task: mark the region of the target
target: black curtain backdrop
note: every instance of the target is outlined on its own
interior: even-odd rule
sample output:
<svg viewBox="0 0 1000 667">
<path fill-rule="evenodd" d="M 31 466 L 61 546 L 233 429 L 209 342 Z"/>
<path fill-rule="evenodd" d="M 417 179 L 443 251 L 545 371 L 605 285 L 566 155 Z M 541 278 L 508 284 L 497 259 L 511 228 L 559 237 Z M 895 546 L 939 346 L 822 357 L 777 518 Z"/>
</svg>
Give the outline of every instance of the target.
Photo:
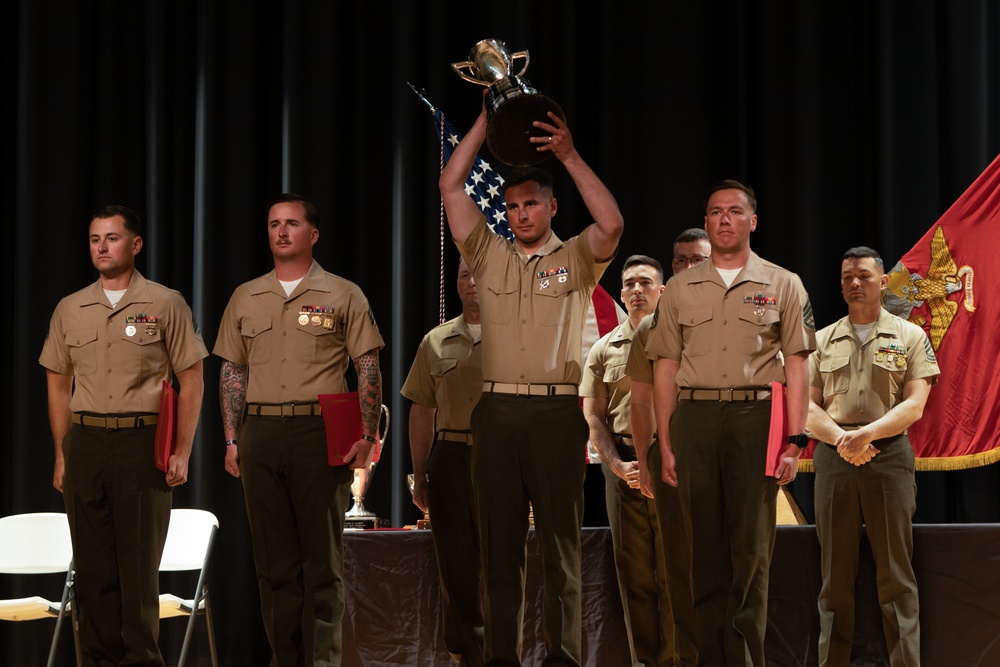
<svg viewBox="0 0 1000 667">
<path fill-rule="evenodd" d="M 85 243 L 90 210 L 111 202 L 139 210 L 148 222 L 139 270 L 187 296 L 211 350 L 223 310 L 235 286 L 271 269 L 264 225 L 268 200 L 289 189 L 314 200 L 322 217 L 317 259 L 325 268 L 357 282 L 366 292 L 388 344 L 381 357 L 385 397 L 395 420 L 367 504 L 398 526 L 418 518 L 403 481 L 410 468 L 405 426 L 408 407 L 397 393 L 422 334 L 438 322 L 439 247 L 438 144 L 429 113 L 405 84 L 416 84 L 463 132 L 478 114 L 480 91 L 449 70 L 480 38 L 495 37 L 531 54 L 529 81 L 563 106 L 580 152 L 617 196 L 627 228 L 603 285 L 616 295 L 623 258 L 641 251 L 668 261 L 672 239 L 684 228 L 702 225 L 703 192 L 719 178 L 736 178 L 755 186 L 760 202 L 756 252 L 802 275 L 821 327 L 844 313 L 838 282 L 839 256 L 849 246 L 864 244 L 878 248 L 890 266 L 901 257 L 1000 152 L 1000 4 L 996 0 L 655 3 L 564 0 L 481 3 L 449 0 L 336 2 L 242 0 L 96 1 L 18 0 L 2 10 L 2 206 L 12 234 L 0 251 L 12 302 L 3 329 L 2 476 L 0 514 L 62 510 L 61 498 L 51 487 L 52 450 L 46 411 L 44 371 L 37 363 L 50 314 L 59 298 L 97 279 Z M 223 471 L 223 435 L 216 399 L 219 362 L 206 362 L 206 397 L 188 484 L 174 492 L 175 507 L 203 507 L 218 514 L 222 526 L 211 576 L 221 660 L 226 665 L 266 664 L 241 486 Z M 919 522 L 1000 521 L 1000 469 L 996 465 L 971 471 L 919 474 Z M 560 208 L 554 229 L 567 238 L 590 221 L 562 166 L 552 162 Z M 0 663 L 39 652 L 48 624 L 0 626 Z M 457 251 L 445 238 L 445 281 L 449 317 L 460 310 L 453 289 Z M 811 514 L 811 475 L 795 482 L 796 497 Z M 17 594 L 17 585 L 4 579 L 0 594 Z M 165 627 L 165 640 L 176 645 L 180 633 Z"/>
</svg>

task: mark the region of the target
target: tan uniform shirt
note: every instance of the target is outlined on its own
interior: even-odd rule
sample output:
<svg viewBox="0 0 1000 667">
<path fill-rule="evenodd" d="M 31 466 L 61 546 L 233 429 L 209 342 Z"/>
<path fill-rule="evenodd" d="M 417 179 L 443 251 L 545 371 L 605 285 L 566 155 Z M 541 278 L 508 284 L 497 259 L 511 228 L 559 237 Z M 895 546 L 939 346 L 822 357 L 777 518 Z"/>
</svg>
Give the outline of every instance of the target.
<svg viewBox="0 0 1000 667">
<path fill-rule="evenodd" d="M 401 390 L 403 396 L 422 406 L 436 408 L 435 423 L 437 430 L 466 431 L 470 429 L 471 414 L 481 395 L 483 383 L 480 334 L 472 331 L 462 315 L 433 329 L 427 333 L 421 342 L 410 370 Z"/>
<path fill-rule="evenodd" d="M 654 381 L 653 363 L 647 356 L 646 348 L 654 315 L 651 314 L 643 317 L 633 334 L 626 367 L 626 374 L 632 380 L 652 385 Z"/>
<path fill-rule="evenodd" d="M 318 394 L 343 393 L 347 388 L 344 374 L 349 360 L 385 346 L 366 298 L 356 284 L 325 271 L 314 260 L 308 273 L 297 286 L 291 296 L 287 297 L 274 271 L 239 286 L 232 296 L 223 316 L 217 341 L 213 353 L 235 364 L 248 365 L 250 371 L 246 398 L 248 403 L 275 403 L 316 402 Z"/>
<path fill-rule="evenodd" d="M 99 280 L 89 286 L 62 299 L 54 311 L 39 362 L 44 367 L 59 374 L 74 377 L 74 389 L 70 404 L 70 411 L 102 414 L 159 413 L 162 381 L 173 383 L 173 373 L 187 369 L 209 354 L 199 332 L 194 323 L 191 310 L 180 293 L 145 278 L 136 270 L 126 291 L 115 309 L 111 307 Z"/>
<path fill-rule="evenodd" d="M 484 344 L 483 372 L 485 380 L 512 383 L 580 383 L 582 361 L 582 332 L 585 315 L 594 288 L 609 262 L 595 263 L 587 238 L 587 230 L 565 242 L 553 234 L 535 254 L 529 258 L 516 246 L 489 230 L 482 216 L 464 244 L 456 244 L 472 271 L 478 285 Z"/>
<path fill-rule="evenodd" d="M 784 368 L 778 352 L 785 356 L 815 349 L 815 329 L 808 297 L 797 275 L 765 260 L 751 252 L 745 266 L 728 289 L 710 259 L 668 280 L 656 313 L 647 347 L 649 359 L 664 357 L 680 362 L 675 384 L 679 387 L 706 388 L 768 387 L 772 381 L 784 382 Z"/>
<path fill-rule="evenodd" d="M 940 373 L 931 344 L 921 328 L 882 309 L 874 328 L 864 343 L 859 341 L 847 316 L 817 333 L 817 350 L 809 357 L 810 385 L 823 390 L 824 409 L 837 424 L 867 424 L 882 417 L 903 399 L 903 388 L 907 381 L 927 378 L 933 386 Z"/>
<path fill-rule="evenodd" d="M 626 367 L 635 332 L 628 319 L 598 341 L 591 349 L 580 385 L 580 395 L 585 397 L 608 399 L 607 424 L 614 434 L 630 434 L 630 407 L 629 402 L 631 381 L 626 372 Z"/>
</svg>

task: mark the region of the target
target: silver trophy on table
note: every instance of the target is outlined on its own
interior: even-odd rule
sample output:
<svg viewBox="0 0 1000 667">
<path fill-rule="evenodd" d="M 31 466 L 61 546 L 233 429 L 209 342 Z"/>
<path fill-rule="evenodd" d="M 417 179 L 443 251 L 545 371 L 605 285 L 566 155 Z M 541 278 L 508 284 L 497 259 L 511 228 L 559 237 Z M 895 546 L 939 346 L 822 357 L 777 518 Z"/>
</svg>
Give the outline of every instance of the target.
<svg viewBox="0 0 1000 667">
<path fill-rule="evenodd" d="M 345 514 L 345 530 L 359 530 L 369 528 L 380 528 L 389 526 L 389 520 L 380 518 L 374 513 L 365 508 L 363 502 L 368 489 L 377 464 L 376 456 L 373 456 L 373 460 L 364 468 L 355 469 L 351 490 L 353 497 L 353 505 Z M 389 410 L 383 403 L 381 407 L 384 426 L 378 438 L 379 442 L 376 454 L 380 456 L 386 443 L 389 425 Z"/>
<path fill-rule="evenodd" d="M 535 165 L 551 156 L 551 152 L 538 152 L 537 145 L 530 142 L 530 136 L 548 136 L 546 132 L 533 126 L 532 122 L 536 120 L 552 123 L 546 112 L 551 111 L 565 121 L 565 114 L 558 104 L 538 91 L 523 76 L 530 62 L 529 51 L 511 52 L 503 41 L 492 39 L 479 41 L 471 50 L 468 61 L 452 63 L 452 68 L 461 78 L 472 83 L 488 87 L 487 112 L 487 145 L 497 159 L 510 166 L 523 167 Z M 518 74 L 513 74 L 514 60 L 524 58 L 523 66 Z"/>
</svg>

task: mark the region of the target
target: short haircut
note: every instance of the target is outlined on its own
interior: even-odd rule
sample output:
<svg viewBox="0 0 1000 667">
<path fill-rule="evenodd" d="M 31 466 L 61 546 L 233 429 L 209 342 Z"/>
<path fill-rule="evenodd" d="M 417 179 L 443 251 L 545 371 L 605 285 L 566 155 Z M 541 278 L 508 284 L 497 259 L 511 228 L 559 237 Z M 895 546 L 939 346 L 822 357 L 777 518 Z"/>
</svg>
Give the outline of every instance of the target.
<svg viewBox="0 0 1000 667">
<path fill-rule="evenodd" d="M 106 219 L 121 215 L 124 221 L 124 229 L 134 236 L 141 236 L 142 226 L 142 220 L 138 213 L 122 205 L 107 205 L 93 211 L 90 218 L 90 222 L 96 219 Z"/>
<path fill-rule="evenodd" d="M 269 204 L 268 209 L 278 204 L 285 203 L 292 203 L 301 205 L 304 211 L 306 221 L 314 227 L 319 228 L 319 214 L 317 208 L 309 201 L 302 196 L 294 193 L 283 193 Z"/>
<path fill-rule="evenodd" d="M 653 267 L 656 271 L 659 277 L 660 282 L 664 283 L 664 271 L 660 262 L 654 258 L 646 255 L 636 254 L 628 257 L 625 261 L 622 271 L 622 275 L 624 276 L 625 271 L 633 266 L 642 265 L 647 265 Z"/>
<path fill-rule="evenodd" d="M 673 242 L 673 246 L 676 250 L 676 246 L 681 243 L 687 243 L 702 240 L 709 241 L 709 236 L 706 230 L 702 228 L 689 228 L 681 233 Z"/>
<path fill-rule="evenodd" d="M 749 206 L 752 212 L 756 214 L 757 208 L 757 202 L 754 191 L 751 187 L 743 184 L 738 181 L 730 179 L 726 179 L 717 182 L 710 187 L 707 193 L 705 201 L 705 209 L 707 210 L 709 200 L 714 193 L 723 190 L 735 189 L 744 193 L 748 201 Z"/>
<path fill-rule="evenodd" d="M 885 270 L 884 262 L 878 252 L 871 248 L 866 246 L 858 246 L 849 249 L 845 252 L 842 258 L 842 262 L 848 259 L 853 259 L 872 258 L 883 274 Z"/>
<path fill-rule="evenodd" d="M 517 169 L 510 173 L 504 180 L 504 191 L 511 187 L 532 181 L 537 182 L 541 189 L 549 191 L 551 193 L 553 189 L 553 180 L 551 174 L 543 169 L 531 167 L 527 168 Z"/>
</svg>

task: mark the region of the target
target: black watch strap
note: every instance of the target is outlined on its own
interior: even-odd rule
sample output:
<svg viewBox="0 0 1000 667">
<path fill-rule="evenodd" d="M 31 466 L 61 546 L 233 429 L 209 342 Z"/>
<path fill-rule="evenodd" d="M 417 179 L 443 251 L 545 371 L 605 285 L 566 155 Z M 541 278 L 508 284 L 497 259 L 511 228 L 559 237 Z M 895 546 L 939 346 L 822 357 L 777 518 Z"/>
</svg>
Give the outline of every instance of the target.
<svg viewBox="0 0 1000 667">
<path fill-rule="evenodd" d="M 788 436 L 787 442 L 790 444 L 794 444 L 801 449 L 805 449 L 809 443 L 809 436 L 803 433 L 792 435 Z"/>
</svg>

